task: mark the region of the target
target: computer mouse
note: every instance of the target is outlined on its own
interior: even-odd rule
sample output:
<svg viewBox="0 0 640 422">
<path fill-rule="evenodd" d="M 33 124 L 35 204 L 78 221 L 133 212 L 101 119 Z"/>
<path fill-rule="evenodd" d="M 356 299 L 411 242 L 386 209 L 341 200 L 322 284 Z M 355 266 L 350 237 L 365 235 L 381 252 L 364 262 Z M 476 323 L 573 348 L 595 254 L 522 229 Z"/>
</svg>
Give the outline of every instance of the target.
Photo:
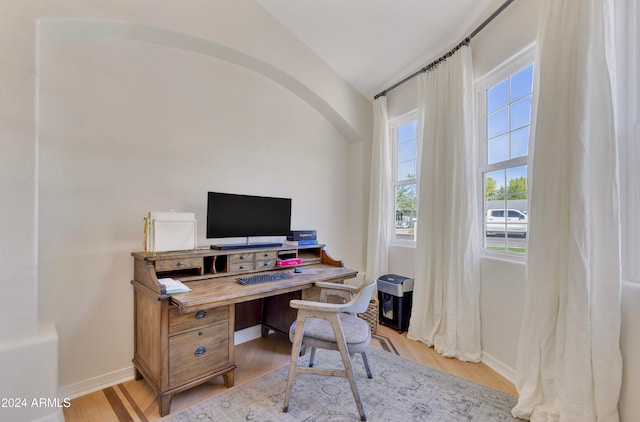
<svg viewBox="0 0 640 422">
<path fill-rule="evenodd" d="M 297 267 L 294 269 L 294 273 L 302 273 L 303 270 L 301 269 L 303 268 Z"/>
</svg>

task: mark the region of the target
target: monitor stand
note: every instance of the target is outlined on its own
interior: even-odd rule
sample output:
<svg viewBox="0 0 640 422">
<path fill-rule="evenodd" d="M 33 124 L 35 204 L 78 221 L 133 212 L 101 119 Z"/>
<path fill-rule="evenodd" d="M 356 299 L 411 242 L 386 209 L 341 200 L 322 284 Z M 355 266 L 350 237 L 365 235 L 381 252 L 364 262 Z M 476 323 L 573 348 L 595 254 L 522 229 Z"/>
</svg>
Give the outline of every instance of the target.
<svg viewBox="0 0 640 422">
<path fill-rule="evenodd" d="M 223 250 L 248 249 L 258 248 L 275 247 L 281 247 L 283 243 L 279 242 L 267 242 L 253 243 L 249 243 L 247 238 L 247 243 L 222 244 L 212 244 L 210 249 Z"/>
</svg>

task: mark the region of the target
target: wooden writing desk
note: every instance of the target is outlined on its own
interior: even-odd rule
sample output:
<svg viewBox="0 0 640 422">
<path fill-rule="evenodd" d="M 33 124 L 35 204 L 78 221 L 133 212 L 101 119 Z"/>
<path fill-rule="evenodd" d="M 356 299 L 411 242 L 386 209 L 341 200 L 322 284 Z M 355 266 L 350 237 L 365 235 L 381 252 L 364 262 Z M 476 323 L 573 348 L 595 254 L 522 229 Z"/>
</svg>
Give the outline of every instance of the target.
<svg viewBox="0 0 640 422">
<path fill-rule="evenodd" d="M 233 387 L 235 366 L 234 351 L 234 334 L 236 323 L 236 313 L 255 313 L 248 318 L 263 325 L 263 336 L 271 329 L 285 333 L 297 315 L 287 304 L 295 298 L 313 298 L 316 294 L 312 284 L 319 281 L 342 282 L 357 275 L 357 271 L 344 268 L 342 262 L 334 260 L 327 255 L 323 245 L 309 247 L 276 247 L 236 251 L 205 250 L 159 253 L 137 252 L 132 254 L 134 258 L 134 354 L 133 361 L 137 379 L 145 379 L 157 394 L 161 417 L 169 414 L 172 395 L 207 381 L 214 377 L 223 376 L 226 387 Z M 235 280 L 240 276 L 261 274 L 269 271 L 284 271 L 294 275 L 291 279 L 244 286 Z M 156 280 L 163 277 L 172 277 L 182 281 L 193 291 L 186 293 L 167 295 L 164 286 Z M 276 268 L 277 259 L 295 257 L 302 259 L 302 268 L 314 274 L 295 274 L 292 268 Z M 248 303 L 260 305 L 247 308 L 242 306 Z"/>
</svg>

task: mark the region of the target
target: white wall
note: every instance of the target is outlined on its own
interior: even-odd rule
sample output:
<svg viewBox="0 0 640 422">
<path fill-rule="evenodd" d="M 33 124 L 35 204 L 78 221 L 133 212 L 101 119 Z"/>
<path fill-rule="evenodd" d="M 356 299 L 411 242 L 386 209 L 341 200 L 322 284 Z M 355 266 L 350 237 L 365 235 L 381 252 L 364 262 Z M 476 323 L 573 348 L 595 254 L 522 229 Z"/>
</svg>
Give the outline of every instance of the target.
<svg viewBox="0 0 640 422">
<path fill-rule="evenodd" d="M 39 271 L 42 319 L 56 322 L 60 338 L 60 385 L 65 386 L 128 366 L 132 355 L 131 251 L 141 249 L 142 219 L 148 210 L 175 210 L 196 212 L 199 244 L 208 244 L 205 236 L 207 190 L 287 197 L 293 198 L 292 227 L 317 229 L 321 240 L 329 244 L 329 251 L 351 263 L 342 241 L 349 232 L 343 204 L 348 203 L 348 143 L 321 114 L 279 85 L 254 72 L 226 62 L 162 46 L 119 40 L 43 39 L 40 45 L 40 108 Z M 60 303 L 74 302 L 75 313 Z"/>
<path fill-rule="evenodd" d="M 42 395 L 76 395 L 131 376 L 133 334 L 131 280 L 133 267 L 130 253 L 142 248 L 142 217 L 150 210 L 194 211 L 199 221 L 199 243 L 207 244 L 204 234 L 207 190 L 293 197 L 293 228 L 315 228 L 331 254 L 354 268 L 364 268 L 363 236 L 365 152 L 371 131 L 371 105 L 253 1 L 204 1 L 191 3 L 188 9 L 177 1 L 71 1 L 25 2 L 13 1 L 0 3 L 2 50 L 0 124 L 2 185 L 0 255 L 0 281 L 5 297 L 11 297 L 0 312 L 0 373 L 3 379 L 2 397 L 31 393 Z M 28 360 L 16 361 L 15 355 L 34 356 L 43 351 L 55 367 L 45 374 Z M 59 416 L 59 408 L 11 414 L 11 421 Z"/>
</svg>

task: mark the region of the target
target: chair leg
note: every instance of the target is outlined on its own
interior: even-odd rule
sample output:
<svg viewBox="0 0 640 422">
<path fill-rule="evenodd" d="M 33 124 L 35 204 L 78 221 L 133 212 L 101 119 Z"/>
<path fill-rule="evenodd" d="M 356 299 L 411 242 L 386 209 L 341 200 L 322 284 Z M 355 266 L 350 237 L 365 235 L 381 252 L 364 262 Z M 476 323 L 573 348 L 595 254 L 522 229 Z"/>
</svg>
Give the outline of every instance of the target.
<svg viewBox="0 0 640 422">
<path fill-rule="evenodd" d="M 283 408 L 283 412 L 287 414 L 289 404 L 291 391 L 297 366 L 297 361 L 302 342 L 304 330 L 304 325 L 306 318 L 301 310 L 299 311 L 296 323 L 296 328 L 293 340 L 287 384 L 285 392 Z"/>
<path fill-rule="evenodd" d="M 361 353 L 364 364 L 366 370 L 367 376 L 370 379 L 372 379 L 372 373 L 368 359 L 368 356 L 367 351 Z"/>
<path fill-rule="evenodd" d="M 312 367 L 314 366 L 316 349 L 317 348 L 313 347 L 311 349 L 309 360 L 308 367 Z"/>
<path fill-rule="evenodd" d="M 352 364 L 346 344 L 346 341 L 344 337 L 338 315 L 336 314 L 331 317 L 330 321 L 333 328 L 339 352 L 340 352 L 347 376 L 349 380 L 353 395 L 362 421 L 366 421 L 367 419 L 363 403 L 360 394 Z"/>
</svg>

